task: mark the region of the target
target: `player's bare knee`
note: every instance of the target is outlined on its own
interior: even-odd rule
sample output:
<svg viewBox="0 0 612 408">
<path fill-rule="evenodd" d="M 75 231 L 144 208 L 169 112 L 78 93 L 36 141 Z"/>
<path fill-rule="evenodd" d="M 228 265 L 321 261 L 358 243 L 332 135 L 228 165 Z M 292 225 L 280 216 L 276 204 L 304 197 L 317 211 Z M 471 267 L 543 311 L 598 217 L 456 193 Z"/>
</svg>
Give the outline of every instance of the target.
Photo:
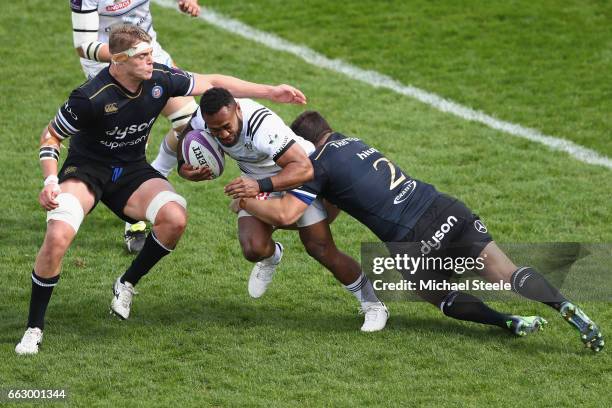
<svg viewBox="0 0 612 408">
<path fill-rule="evenodd" d="M 245 239 L 240 241 L 241 246 L 243 255 L 245 259 L 251 262 L 257 262 L 269 256 L 269 254 L 266 254 L 267 246 L 267 242 L 262 242 L 251 237 Z"/>
<path fill-rule="evenodd" d="M 175 202 L 168 202 L 160 209 L 157 215 L 156 220 L 154 225 L 163 228 L 166 233 L 173 236 L 181 236 L 186 229 L 187 221 L 187 217 L 186 210 L 179 204 Z"/>
<path fill-rule="evenodd" d="M 304 246 L 308 254 L 313 258 L 319 261 L 331 261 L 332 256 L 335 252 L 335 246 L 328 242 L 322 241 L 308 241 L 304 242 Z"/>
<path fill-rule="evenodd" d="M 60 228 L 52 228 L 47 230 L 41 252 L 44 253 L 44 256 L 50 259 L 55 259 L 63 257 L 69 246 L 72 240 L 72 236 L 68 235 L 66 229 Z"/>
</svg>

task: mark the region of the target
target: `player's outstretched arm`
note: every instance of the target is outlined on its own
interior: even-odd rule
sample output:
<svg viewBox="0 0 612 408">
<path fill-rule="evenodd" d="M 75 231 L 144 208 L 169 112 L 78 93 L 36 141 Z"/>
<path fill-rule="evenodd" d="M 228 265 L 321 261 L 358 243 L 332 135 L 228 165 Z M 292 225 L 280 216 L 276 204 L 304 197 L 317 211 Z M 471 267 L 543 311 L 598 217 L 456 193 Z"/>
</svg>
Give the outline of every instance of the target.
<svg viewBox="0 0 612 408">
<path fill-rule="evenodd" d="M 257 200 L 255 199 L 240 199 L 238 203 L 239 208 L 244 209 L 252 215 L 269 224 L 279 226 L 285 226 L 294 224 L 304 213 L 308 206 L 307 204 L 291 194 L 287 194 L 280 199 Z"/>
<path fill-rule="evenodd" d="M 194 74 L 194 88 L 191 95 L 201 95 L 207 90 L 212 87 L 219 87 L 226 88 L 234 97 L 241 98 L 245 97 L 267 99 L 271 101 L 281 103 L 306 104 L 306 98 L 300 90 L 292 86 L 284 84 L 275 86 L 253 83 L 229 76 L 217 74 Z"/>
<path fill-rule="evenodd" d="M 197 0 L 178 0 L 178 5 L 180 10 L 185 13 L 190 15 L 193 17 L 197 17 L 200 13 L 201 9 L 199 5 Z"/>
<path fill-rule="evenodd" d="M 72 16 L 73 36 L 73 43 L 77 53 L 82 58 L 103 62 L 111 62 L 111 56 L 108 44 L 104 43 L 98 41 L 99 17 L 97 9 L 87 10 L 82 10 L 77 6 L 73 6 Z"/>
</svg>

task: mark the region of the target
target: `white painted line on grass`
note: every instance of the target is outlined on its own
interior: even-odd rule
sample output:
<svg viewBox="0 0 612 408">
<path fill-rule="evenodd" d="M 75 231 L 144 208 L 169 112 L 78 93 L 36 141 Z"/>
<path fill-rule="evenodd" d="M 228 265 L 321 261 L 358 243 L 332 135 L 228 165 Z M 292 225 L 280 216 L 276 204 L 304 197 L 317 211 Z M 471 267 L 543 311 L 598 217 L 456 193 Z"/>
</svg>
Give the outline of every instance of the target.
<svg viewBox="0 0 612 408">
<path fill-rule="evenodd" d="M 215 12 L 207 8 L 203 8 L 199 17 L 210 24 L 265 46 L 272 49 L 292 54 L 315 66 L 328 69 L 345 75 L 351 78 L 368 84 L 372 86 L 389 89 L 399 94 L 413 98 L 443 112 L 449 113 L 466 120 L 481 123 L 489 127 L 512 135 L 543 144 L 552 149 L 565 152 L 580 161 L 590 164 L 603 166 L 612 170 L 612 159 L 568 140 L 544 134 L 535 129 L 500 120 L 483 112 L 475 110 L 421 89 L 409 85 L 405 85 L 390 77 L 371 70 L 365 70 L 338 59 L 330 59 L 305 46 L 294 44 L 275 35 L 258 30 L 239 21 Z M 175 0 L 151 0 L 161 6 L 178 10 Z"/>
</svg>

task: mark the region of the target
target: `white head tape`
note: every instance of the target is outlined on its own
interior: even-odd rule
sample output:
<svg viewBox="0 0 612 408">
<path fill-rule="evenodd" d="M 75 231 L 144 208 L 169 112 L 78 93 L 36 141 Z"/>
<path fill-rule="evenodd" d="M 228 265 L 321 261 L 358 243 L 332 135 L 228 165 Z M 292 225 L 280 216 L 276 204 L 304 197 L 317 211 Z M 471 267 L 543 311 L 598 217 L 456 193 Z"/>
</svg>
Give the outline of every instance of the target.
<svg viewBox="0 0 612 408">
<path fill-rule="evenodd" d="M 140 42 L 134 46 L 124 51 L 114 54 L 113 54 L 112 58 L 114 62 L 125 62 L 129 58 L 141 53 L 152 51 L 152 45 L 148 42 Z"/>
</svg>

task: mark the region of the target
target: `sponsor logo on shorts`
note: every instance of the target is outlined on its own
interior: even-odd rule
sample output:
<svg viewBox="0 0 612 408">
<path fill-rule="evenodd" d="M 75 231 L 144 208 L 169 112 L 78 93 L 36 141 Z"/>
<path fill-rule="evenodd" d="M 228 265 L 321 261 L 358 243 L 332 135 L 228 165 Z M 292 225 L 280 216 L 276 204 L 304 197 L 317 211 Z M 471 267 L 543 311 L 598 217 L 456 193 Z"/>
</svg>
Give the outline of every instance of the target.
<svg viewBox="0 0 612 408">
<path fill-rule="evenodd" d="M 115 113 L 118 111 L 118 107 L 117 103 L 108 103 L 110 104 L 106 104 L 104 108 L 105 114 L 110 114 Z"/>
<path fill-rule="evenodd" d="M 413 194 L 416 189 L 417 184 L 415 180 L 411 180 L 404 183 L 404 184 L 402 189 L 399 194 L 395 197 L 393 204 L 396 205 L 401 203 L 405 201 Z"/>
<path fill-rule="evenodd" d="M 477 231 L 481 233 L 487 233 L 487 229 L 483 222 L 481 220 L 477 220 L 475 221 L 474 222 L 474 226 Z"/>
<path fill-rule="evenodd" d="M 116 3 L 105 7 L 106 11 L 113 12 L 127 7 L 131 4 L 131 0 L 124 0 L 122 1 L 116 2 Z"/>
<path fill-rule="evenodd" d="M 75 166 L 69 166 L 65 168 L 63 174 L 65 176 L 71 174 L 76 173 L 77 169 L 77 167 Z"/>
<path fill-rule="evenodd" d="M 437 231 L 435 231 L 429 241 L 422 240 L 421 243 L 422 244 L 421 251 L 422 254 L 426 255 L 430 253 L 432 249 L 436 250 L 440 249 L 442 241 L 447 233 L 454 227 L 458 220 L 455 216 L 449 216 L 444 224 L 443 223 Z"/>
<path fill-rule="evenodd" d="M 161 97 L 163 93 L 163 90 L 161 86 L 157 85 L 152 88 L 152 94 L 153 98 L 157 99 Z"/>
</svg>

